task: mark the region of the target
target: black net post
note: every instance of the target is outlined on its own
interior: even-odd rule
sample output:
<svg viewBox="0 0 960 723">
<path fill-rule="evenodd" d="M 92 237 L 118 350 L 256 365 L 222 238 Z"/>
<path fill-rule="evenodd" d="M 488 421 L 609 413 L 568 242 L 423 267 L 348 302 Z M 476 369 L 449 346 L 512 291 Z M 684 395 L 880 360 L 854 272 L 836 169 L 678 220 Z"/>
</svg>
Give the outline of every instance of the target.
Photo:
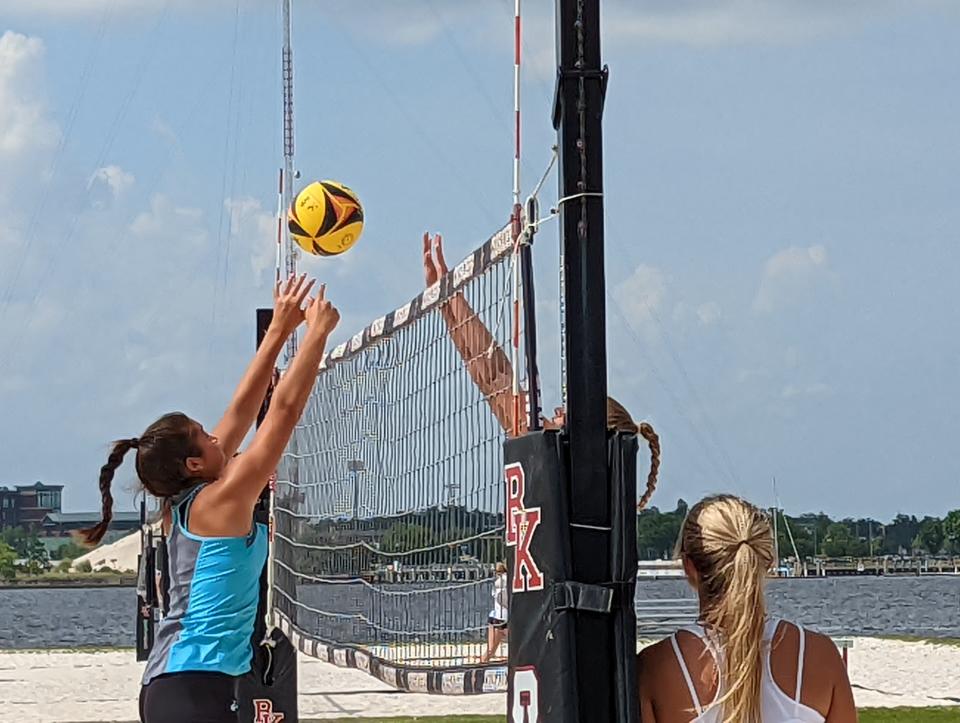
<svg viewBox="0 0 960 723">
<path fill-rule="evenodd" d="M 266 633 L 265 614 L 268 579 L 266 565 L 260 576 L 260 591 L 256 622 L 251 640 L 253 655 L 251 671 L 239 679 L 237 685 L 238 721 L 282 721 L 286 723 L 296 723 L 298 719 L 298 686 L 296 650 L 286 635 L 276 629 L 271 632 L 272 646 L 261 645 Z M 272 320 L 272 309 L 257 309 L 257 327 L 256 342 L 259 347 Z M 266 487 L 254 512 L 254 522 L 266 525 L 269 523 L 269 493 Z M 271 386 L 258 414 L 257 427 L 262 423 L 267 411 L 273 387 Z"/>
<path fill-rule="evenodd" d="M 615 594 L 612 624 L 613 647 L 612 652 L 615 668 L 611 694 L 614 704 L 615 715 L 612 720 L 622 723 L 639 723 L 639 708 L 636 667 L 636 650 L 637 640 L 635 599 L 638 564 L 637 543 L 637 471 L 636 466 L 638 443 L 636 435 L 612 434 L 608 442 L 608 451 L 611 504 L 610 573 Z"/>
<path fill-rule="evenodd" d="M 272 320 L 273 313 L 272 309 L 261 308 L 256 310 L 256 347 L 258 350 L 261 345 Z M 267 412 L 274 387 L 277 380 L 275 373 L 274 383 L 270 387 L 262 403 L 257 416 L 256 424 L 257 428 L 261 425 Z"/>
<path fill-rule="evenodd" d="M 561 233 L 565 309 L 566 429 L 563 434 L 537 433 L 506 443 L 505 452 L 507 495 L 507 541 L 512 547 L 508 719 L 513 723 L 635 722 L 638 717 L 635 676 L 635 616 L 633 601 L 636 572 L 635 467 L 636 437 L 606 433 L 607 390 L 603 226 L 602 117 L 607 72 L 600 62 L 600 0 L 556 0 L 558 74 L 553 121 L 558 133 Z"/>
<path fill-rule="evenodd" d="M 524 316 L 523 321 L 524 343 L 528 385 L 527 395 L 528 431 L 538 431 L 541 427 L 540 381 L 537 359 L 537 332 L 532 246 L 539 216 L 539 206 L 536 197 L 531 197 L 526 204 L 526 230 L 522 232 L 525 236 L 520 251 Z"/>
<path fill-rule="evenodd" d="M 152 528 L 147 523 L 146 496 L 140 501 L 140 554 L 138 558 L 137 604 L 136 625 L 136 661 L 146 661 L 154 644 L 155 622 L 155 611 L 158 605 L 155 572 L 155 551 Z"/>
<path fill-rule="evenodd" d="M 606 492 L 604 502 L 611 511 L 609 524 L 593 532 L 610 554 L 593 559 L 594 575 L 584 576 L 575 563 L 577 532 L 570 491 L 569 439 L 566 434 L 546 430 L 508 441 L 505 446 L 506 533 L 510 603 L 508 701 L 507 711 L 509 723 L 636 723 L 638 719 L 635 660 L 636 630 L 634 603 L 637 564 L 636 545 L 636 436 L 613 433 L 606 438 L 605 460 L 610 474 L 606 485 L 595 485 Z M 580 633 L 586 627 L 594 636 L 586 640 Z"/>
<path fill-rule="evenodd" d="M 587 584 L 604 582 L 597 560 L 610 559 L 609 538 L 604 532 L 610 525 L 609 490 L 597 481 L 607 481 L 605 425 L 607 391 L 603 227 L 602 138 L 601 122 L 606 72 L 600 65 L 599 0 L 557 0 L 556 15 L 559 69 L 553 121 L 558 133 L 561 230 L 564 264 L 566 324 L 566 416 L 569 439 L 569 463 L 572 564 L 574 576 Z M 576 637 L 579 645 L 588 647 L 604 635 L 598 621 L 586 617 L 577 623 Z M 581 688 L 597 677 L 608 679 L 614 674 L 609 659 L 577 668 Z"/>
<path fill-rule="evenodd" d="M 564 271 L 563 293 L 566 312 L 566 420 L 569 436 L 573 513 L 584 524 L 606 524 L 609 513 L 604 496 L 597 494 L 596 477 L 606 464 L 605 431 L 607 384 L 606 350 L 602 152 L 602 112 L 607 72 L 600 65 L 599 0 L 557 0 L 556 15 L 559 64 L 553 122 L 558 134 L 560 196 L 559 205 Z M 575 560 L 577 566 L 590 562 Z"/>
</svg>

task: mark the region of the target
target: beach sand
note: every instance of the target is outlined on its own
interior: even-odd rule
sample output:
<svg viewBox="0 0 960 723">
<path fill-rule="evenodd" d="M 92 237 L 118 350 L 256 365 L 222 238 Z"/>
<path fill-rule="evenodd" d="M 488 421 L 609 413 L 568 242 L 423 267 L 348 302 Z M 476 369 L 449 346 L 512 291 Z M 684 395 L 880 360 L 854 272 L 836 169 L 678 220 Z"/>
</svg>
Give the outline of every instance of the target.
<svg viewBox="0 0 960 723">
<path fill-rule="evenodd" d="M 75 571 L 81 562 L 89 562 L 94 571 L 105 567 L 124 572 L 136 572 L 138 565 L 138 558 L 141 549 L 140 534 L 139 530 L 110 543 L 102 545 L 74 560 L 70 568 Z"/>
<path fill-rule="evenodd" d="M 55 651 L 31 652 L 4 651 L 0 653 L 0 701 L 3 705 L 3 719 L 42 723 L 136 721 L 139 680 L 143 665 L 135 662 L 132 651 L 91 652 Z M 849 670 L 858 707 L 875 707 L 960 705 L 960 647 L 857 637 L 850 653 Z M 302 719 L 418 715 L 495 714 L 505 712 L 505 696 L 501 694 L 455 697 L 399 693 L 364 673 L 300 657 L 300 714 Z"/>
</svg>

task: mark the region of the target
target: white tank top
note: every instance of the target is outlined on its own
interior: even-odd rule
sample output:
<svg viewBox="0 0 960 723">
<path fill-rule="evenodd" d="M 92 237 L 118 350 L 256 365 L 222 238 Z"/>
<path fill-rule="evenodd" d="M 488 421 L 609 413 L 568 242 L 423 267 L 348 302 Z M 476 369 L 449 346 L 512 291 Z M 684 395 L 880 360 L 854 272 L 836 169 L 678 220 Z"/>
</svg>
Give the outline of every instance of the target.
<svg viewBox="0 0 960 723">
<path fill-rule="evenodd" d="M 496 576 L 492 595 L 494 603 L 490 616 L 495 619 L 504 622 L 508 622 L 507 577 L 506 573 L 501 573 Z"/>
<path fill-rule="evenodd" d="M 799 632 L 798 669 L 795 692 L 792 698 L 780 689 L 773 677 L 770 666 L 771 642 L 781 620 L 769 620 L 765 626 L 763 643 L 764 649 L 764 659 L 761 693 L 761 723 L 824 723 L 826 719 L 819 712 L 800 702 L 802 688 L 805 645 L 805 633 L 802 627 L 796 626 Z M 719 723 L 723 720 L 721 707 L 710 707 L 722 694 L 722 680 L 715 698 L 706 706 L 701 704 L 687 666 L 680 649 L 675 632 L 670 639 L 676 657 L 687 685 L 697 715 L 690 723 Z M 700 625 L 680 629 L 698 637 L 704 644 L 719 667 L 719 660 L 722 653 L 712 639 Z"/>
</svg>

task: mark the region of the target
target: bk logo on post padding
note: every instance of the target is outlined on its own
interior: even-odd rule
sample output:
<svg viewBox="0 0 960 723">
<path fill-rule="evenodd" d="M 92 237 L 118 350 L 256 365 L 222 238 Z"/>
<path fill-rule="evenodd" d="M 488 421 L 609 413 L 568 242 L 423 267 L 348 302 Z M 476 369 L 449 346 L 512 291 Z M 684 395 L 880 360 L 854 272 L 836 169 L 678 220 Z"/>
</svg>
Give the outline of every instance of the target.
<svg viewBox="0 0 960 723">
<path fill-rule="evenodd" d="M 285 717 L 285 713 L 275 713 L 273 707 L 273 701 L 269 699 L 253 699 L 254 713 L 254 723 L 282 723 Z"/>
<path fill-rule="evenodd" d="M 530 546 L 541 521 L 541 507 L 527 508 L 524 503 L 525 487 L 525 473 L 521 463 L 512 463 L 505 466 L 505 477 L 507 488 L 506 533 L 506 545 L 514 548 L 513 576 L 511 586 L 512 592 L 519 593 L 535 590 L 542 590 L 544 586 L 544 577 L 530 551 Z"/>
</svg>

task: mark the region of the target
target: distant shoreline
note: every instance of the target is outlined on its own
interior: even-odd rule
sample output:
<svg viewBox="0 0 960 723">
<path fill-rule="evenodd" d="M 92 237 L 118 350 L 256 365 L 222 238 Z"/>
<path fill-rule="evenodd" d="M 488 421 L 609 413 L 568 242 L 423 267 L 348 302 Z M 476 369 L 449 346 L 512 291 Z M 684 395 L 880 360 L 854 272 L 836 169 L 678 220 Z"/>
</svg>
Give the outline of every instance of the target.
<svg viewBox="0 0 960 723">
<path fill-rule="evenodd" d="M 72 575 L 27 577 L 0 581 L 0 590 L 29 589 L 63 589 L 111 587 L 136 588 L 137 578 L 135 574 L 115 574 L 81 573 Z"/>
</svg>

